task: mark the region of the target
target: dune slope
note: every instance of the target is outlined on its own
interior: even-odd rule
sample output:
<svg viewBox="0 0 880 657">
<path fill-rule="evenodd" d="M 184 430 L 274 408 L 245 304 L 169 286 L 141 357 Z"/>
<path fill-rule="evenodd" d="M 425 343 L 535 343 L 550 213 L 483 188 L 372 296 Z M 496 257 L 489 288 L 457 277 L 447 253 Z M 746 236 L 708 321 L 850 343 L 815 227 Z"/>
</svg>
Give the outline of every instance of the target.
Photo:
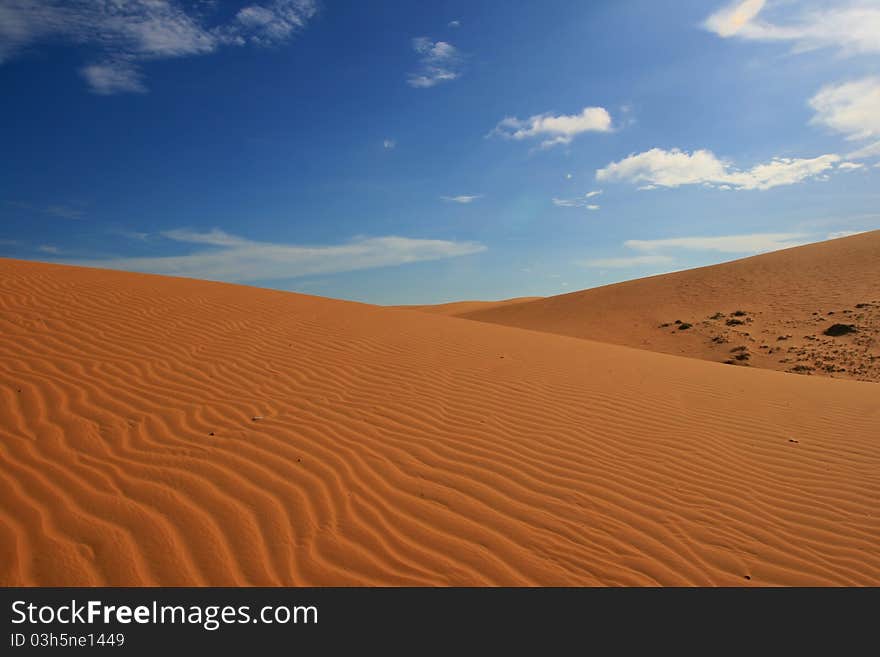
<svg viewBox="0 0 880 657">
<path fill-rule="evenodd" d="M 653 585 L 880 584 L 880 413 L 876 385 L 747 369 L 484 323 L 231 285 L 0 259 L 0 585 Z"/>
<path fill-rule="evenodd" d="M 723 362 L 799 373 L 880 382 L 880 230 L 872 232 L 765 254 L 731 262 L 620 283 L 522 303 L 471 309 L 456 314 L 460 317 Z M 846 335 L 830 336 L 824 332 L 834 324 L 852 325 L 857 331 Z"/>
<path fill-rule="evenodd" d="M 519 297 L 510 299 L 497 301 L 483 301 L 475 300 L 452 302 L 440 304 L 428 305 L 412 305 L 388 306 L 391 308 L 405 310 L 412 310 L 450 316 L 460 316 L 466 313 L 481 310 L 485 310 L 534 301 L 544 297 Z"/>
</svg>

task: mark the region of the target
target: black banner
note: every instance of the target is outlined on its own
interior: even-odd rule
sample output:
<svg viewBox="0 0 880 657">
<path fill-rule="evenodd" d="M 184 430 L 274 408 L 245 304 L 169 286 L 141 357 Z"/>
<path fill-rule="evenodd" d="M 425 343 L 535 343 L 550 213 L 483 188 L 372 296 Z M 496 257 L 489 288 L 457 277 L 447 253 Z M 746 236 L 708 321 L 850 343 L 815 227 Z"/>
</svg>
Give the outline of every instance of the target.
<svg viewBox="0 0 880 657">
<path fill-rule="evenodd" d="M 708 636 L 728 647 L 757 648 L 774 639 L 782 649 L 801 643 L 817 648 L 824 639 L 839 653 L 841 647 L 868 636 L 875 624 L 878 589 L 720 589 L 499 589 L 175 588 L 7 588 L 2 590 L 5 655 L 44 648 L 78 654 L 172 650 L 266 651 L 285 649 L 401 648 L 417 652 L 474 647 L 474 640 L 491 647 L 530 648 L 544 655 L 550 647 L 581 646 L 580 652 L 589 652 L 611 640 L 618 650 L 640 647 L 701 646 Z"/>
</svg>

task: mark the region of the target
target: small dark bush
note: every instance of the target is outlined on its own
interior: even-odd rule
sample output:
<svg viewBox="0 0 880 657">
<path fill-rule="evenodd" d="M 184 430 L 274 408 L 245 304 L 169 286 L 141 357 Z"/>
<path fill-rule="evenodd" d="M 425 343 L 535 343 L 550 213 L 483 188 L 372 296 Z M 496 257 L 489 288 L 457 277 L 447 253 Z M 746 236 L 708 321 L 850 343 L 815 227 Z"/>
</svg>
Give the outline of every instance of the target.
<svg viewBox="0 0 880 657">
<path fill-rule="evenodd" d="M 744 324 L 745 323 L 741 320 L 737 319 L 729 319 L 726 321 L 726 325 L 731 326 L 735 326 Z"/>
<path fill-rule="evenodd" d="M 739 317 L 747 315 L 747 312 L 742 310 L 737 310 L 731 314 L 733 314 L 733 316 Z"/>
<path fill-rule="evenodd" d="M 856 332 L 857 330 L 855 326 L 851 324 L 841 324 L 837 323 L 830 326 L 823 332 L 826 335 L 836 337 L 845 335 Z"/>
<path fill-rule="evenodd" d="M 691 328 L 692 324 L 685 322 L 679 324 L 678 329 L 681 330 L 686 330 Z"/>
</svg>

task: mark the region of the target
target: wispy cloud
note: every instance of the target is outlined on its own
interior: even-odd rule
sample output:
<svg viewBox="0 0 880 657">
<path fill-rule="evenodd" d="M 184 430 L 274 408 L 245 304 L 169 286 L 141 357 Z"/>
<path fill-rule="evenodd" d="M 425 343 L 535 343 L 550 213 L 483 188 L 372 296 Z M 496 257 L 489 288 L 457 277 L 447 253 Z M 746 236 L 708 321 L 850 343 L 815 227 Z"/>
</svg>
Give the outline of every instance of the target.
<svg viewBox="0 0 880 657">
<path fill-rule="evenodd" d="M 145 241 L 150 238 L 151 233 L 145 232 L 122 230 L 118 230 L 113 232 L 122 237 L 133 240 L 140 241 Z"/>
<path fill-rule="evenodd" d="M 691 153 L 677 149 L 667 150 L 655 148 L 648 151 L 632 155 L 596 171 L 596 178 L 600 181 L 624 181 L 644 184 L 640 189 L 653 189 L 659 187 L 674 187 L 697 184 L 723 189 L 748 190 L 766 190 L 774 187 L 799 183 L 812 178 L 822 178 L 843 159 L 838 154 L 827 154 L 812 158 L 774 158 L 769 162 L 756 165 L 745 171 L 736 169 L 728 162 L 721 160 L 708 150 L 698 150 Z"/>
<path fill-rule="evenodd" d="M 448 27 L 453 28 L 457 28 L 461 26 L 461 21 L 457 20 L 453 20 L 448 23 Z"/>
<path fill-rule="evenodd" d="M 758 41 L 791 43 L 796 53 L 823 48 L 834 48 L 847 55 L 880 53 L 880 9 L 875 2 L 860 0 L 833 3 L 805 2 L 781 2 L 776 4 L 777 11 L 776 20 L 761 20 L 761 13 L 766 14 L 768 8 L 765 0 L 738 0 L 725 6 L 708 17 L 704 23 L 706 29 L 724 38 L 733 38 Z"/>
<path fill-rule="evenodd" d="M 836 231 L 828 233 L 827 239 L 836 239 L 861 234 L 868 231 L 850 230 L 845 230 L 841 231 Z"/>
<path fill-rule="evenodd" d="M 587 193 L 582 197 L 570 199 L 553 198 L 551 202 L 558 207 L 577 208 L 585 208 L 589 210 L 598 210 L 600 206 L 590 202 L 589 199 L 594 198 L 602 194 L 602 190 L 594 190 Z"/>
<path fill-rule="evenodd" d="M 456 47 L 450 43 L 443 41 L 433 41 L 428 37 L 417 37 L 412 40 L 412 48 L 420 55 L 419 62 L 420 66 L 418 71 L 410 74 L 408 78 L 408 85 L 417 88 L 426 88 L 457 79 L 461 75 L 462 56 Z"/>
<path fill-rule="evenodd" d="M 215 229 L 205 232 L 177 229 L 161 233 L 166 239 L 202 247 L 190 254 L 177 256 L 116 258 L 111 259 L 76 261 L 68 263 L 93 267 L 234 282 L 286 279 L 315 274 L 323 274 L 399 265 L 408 263 L 457 257 L 486 251 L 486 247 L 479 243 L 410 238 L 394 236 L 356 239 L 344 244 L 336 245 L 309 246 L 256 242 Z"/>
<path fill-rule="evenodd" d="M 623 247 L 638 254 L 577 261 L 582 266 L 601 268 L 627 268 L 671 264 L 677 260 L 670 252 L 683 251 L 714 252 L 719 253 L 749 255 L 799 246 L 825 237 L 802 233 L 752 233 L 739 235 L 682 237 L 645 240 L 628 240 L 623 243 Z"/>
<path fill-rule="evenodd" d="M 289 39 L 317 13 L 315 0 L 268 0 L 262 3 L 245 6 L 229 22 L 213 25 L 205 24 L 204 13 L 174 0 L 134 0 L 103 2 L 92 0 L 3 0 L 0 4 L 0 65 L 22 49 L 43 42 L 62 42 L 92 46 L 103 54 L 96 60 L 79 70 L 93 91 L 100 94 L 146 91 L 139 66 L 150 60 L 209 54 L 224 46 L 240 46 L 245 44 L 274 45 Z"/>
<path fill-rule="evenodd" d="M 709 237 L 705 236 L 672 238 L 648 240 L 628 240 L 623 243 L 625 247 L 642 252 L 651 252 L 671 250 L 714 251 L 724 253 L 758 253 L 793 247 L 807 243 L 808 234 L 800 233 L 754 233 L 748 234 Z"/>
<path fill-rule="evenodd" d="M 83 217 L 84 211 L 75 207 L 72 207 L 68 205 L 50 205 L 45 210 L 46 213 L 57 217 L 68 219 L 79 219 Z"/>
<path fill-rule="evenodd" d="M 44 253 L 53 254 L 58 254 L 61 250 L 57 246 L 51 245 L 39 245 L 37 250 Z"/>
<path fill-rule="evenodd" d="M 555 115 L 547 113 L 532 116 L 524 120 L 513 117 L 507 117 L 501 120 L 487 136 L 499 135 L 505 138 L 517 140 L 530 139 L 537 137 L 544 138 L 540 144 L 540 148 L 548 148 L 558 145 L 569 144 L 576 136 L 588 132 L 609 132 L 613 129 L 611 117 L 604 107 L 585 107 L 579 114 L 569 115 Z"/>
<path fill-rule="evenodd" d="M 131 62 L 119 57 L 118 59 L 97 64 L 91 64 L 80 69 L 80 73 L 87 82 L 94 93 L 101 95 L 110 95 L 120 93 L 146 93 L 147 89 L 143 83 L 141 73 L 138 67 Z"/>
<path fill-rule="evenodd" d="M 383 148 L 387 150 L 395 149 L 396 145 L 396 141 L 392 139 L 387 138 L 383 140 Z"/>
<path fill-rule="evenodd" d="M 3 205 L 21 210 L 25 210 L 67 219 L 80 219 L 84 216 L 85 212 L 81 209 L 73 205 L 59 204 L 55 204 L 47 206 L 36 206 L 26 202 L 11 200 L 4 200 Z"/>
<path fill-rule="evenodd" d="M 468 204 L 484 196 L 480 194 L 478 195 L 469 195 L 447 196 L 441 196 L 441 199 L 448 202 L 453 202 L 461 204 Z"/>
<path fill-rule="evenodd" d="M 854 141 L 871 139 L 875 141 L 852 152 L 846 156 L 851 159 L 862 159 L 880 156 L 880 77 L 873 76 L 838 84 L 827 85 L 821 89 L 809 100 L 809 104 L 816 112 L 810 123 L 824 126 L 836 132 L 844 135 L 847 140 Z"/>
<path fill-rule="evenodd" d="M 858 140 L 880 137 L 880 77 L 868 77 L 840 84 L 826 85 L 809 100 L 809 104 L 816 112 L 811 123 L 823 125 L 837 132 L 845 135 L 847 140 Z"/>
<path fill-rule="evenodd" d="M 674 262 L 674 258 L 664 255 L 640 255 L 638 256 L 629 256 L 591 259 L 576 261 L 578 265 L 594 268 L 624 268 L 670 264 Z"/>
</svg>

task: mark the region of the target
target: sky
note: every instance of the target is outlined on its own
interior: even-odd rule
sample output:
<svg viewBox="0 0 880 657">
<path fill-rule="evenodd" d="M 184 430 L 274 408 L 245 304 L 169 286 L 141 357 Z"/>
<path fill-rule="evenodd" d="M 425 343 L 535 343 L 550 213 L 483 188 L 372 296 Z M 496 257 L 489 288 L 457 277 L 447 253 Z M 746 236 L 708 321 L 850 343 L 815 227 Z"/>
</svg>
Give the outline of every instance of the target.
<svg viewBox="0 0 880 657">
<path fill-rule="evenodd" d="M 0 0 L 0 256 L 210 279 L 380 304 L 426 303 L 558 294 L 880 228 L 880 0 L 694 0 L 351 2 L 339 0 Z"/>
</svg>

